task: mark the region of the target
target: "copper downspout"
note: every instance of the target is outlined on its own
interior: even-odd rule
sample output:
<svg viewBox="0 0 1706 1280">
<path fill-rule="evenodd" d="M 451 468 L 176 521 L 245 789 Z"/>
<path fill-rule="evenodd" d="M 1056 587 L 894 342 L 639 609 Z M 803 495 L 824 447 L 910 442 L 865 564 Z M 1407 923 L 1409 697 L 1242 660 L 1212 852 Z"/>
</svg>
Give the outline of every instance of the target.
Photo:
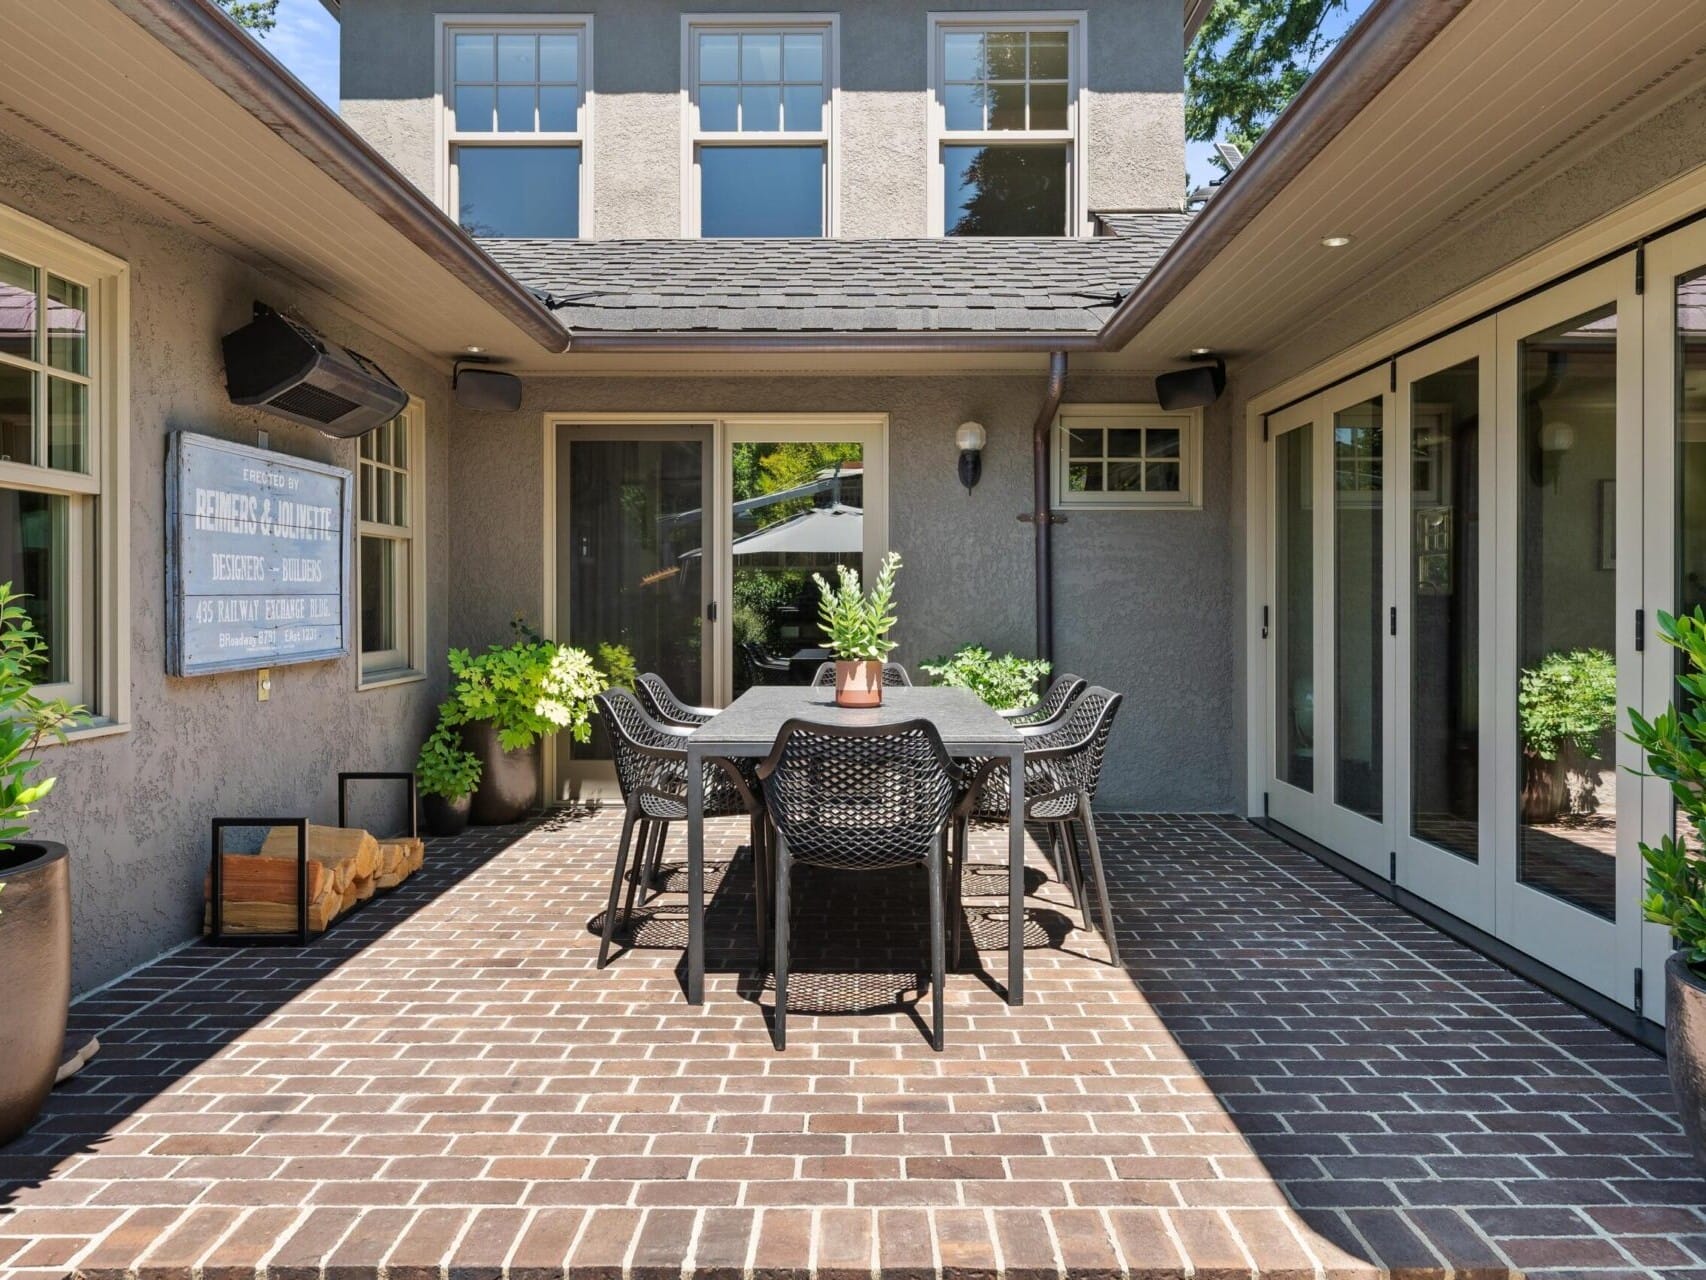
<svg viewBox="0 0 1706 1280">
<path fill-rule="evenodd" d="M 1068 371 L 1068 355 L 1064 350 L 1050 353 L 1049 375 L 1046 394 L 1033 425 L 1033 511 L 1019 518 L 1033 523 L 1036 597 L 1036 642 L 1039 659 L 1053 663 L 1052 527 L 1056 519 L 1051 509 L 1050 449 L 1054 421 L 1064 395 Z"/>
</svg>

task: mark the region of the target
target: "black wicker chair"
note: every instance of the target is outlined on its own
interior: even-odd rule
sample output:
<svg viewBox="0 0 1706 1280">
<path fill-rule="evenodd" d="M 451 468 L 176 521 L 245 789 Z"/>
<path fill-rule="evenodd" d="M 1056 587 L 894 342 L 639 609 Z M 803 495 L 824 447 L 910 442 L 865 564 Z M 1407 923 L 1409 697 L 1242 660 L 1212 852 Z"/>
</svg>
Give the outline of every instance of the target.
<svg viewBox="0 0 1706 1280">
<path fill-rule="evenodd" d="M 1026 820 L 1046 824 L 1060 854 L 1074 898 L 1087 929 L 1091 926 L 1082 886 L 1075 821 L 1084 829 L 1105 937 L 1113 963 L 1119 964 L 1119 951 L 1092 808 L 1115 715 L 1123 698 L 1105 688 L 1090 686 L 1055 720 L 1020 730 L 1025 737 L 1023 802 Z M 960 887 L 967 847 L 967 828 L 971 819 L 1006 822 L 1009 818 L 1009 775 L 1006 769 L 984 766 L 956 813 L 955 836 L 949 879 L 951 890 L 950 914 L 954 928 L 952 944 L 956 965 L 960 955 Z"/>
<path fill-rule="evenodd" d="M 882 676 L 882 686 L 891 688 L 904 687 L 912 687 L 913 683 L 905 667 L 896 662 L 884 662 Z M 819 688 L 834 687 L 836 682 L 835 671 L 835 663 L 831 661 L 820 664 L 813 678 L 812 687 Z"/>
<path fill-rule="evenodd" d="M 663 724 L 694 728 L 707 722 L 718 713 L 715 708 L 688 705 L 680 700 L 661 677 L 653 673 L 639 675 L 633 690 L 650 715 Z"/>
<path fill-rule="evenodd" d="M 1048 722 L 1060 715 L 1072 701 L 1088 687 L 1088 682 L 1083 678 L 1074 674 L 1063 674 L 1055 679 L 1040 699 L 1029 707 L 998 711 L 999 715 L 1012 721 L 1017 726 L 1029 726 Z"/>
<path fill-rule="evenodd" d="M 740 658 L 749 687 L 764 684 L 791 684 L 792 666 L 787 660 L 774 657 L 760 645 L 753 642 L 741 642 L 738 647 Z"/>
<path fill-rule="evenodd" d="M 624 823 L 604 919 L 597 968 L 606 966 L 624 879 L 629 883 L 623 918 L 624 926 L 631 920 L 640 883 L 654 882 L 671 822 L 684 822 L 688 815 L 688 778 L 684 740 L 693 732 L 690 727 L 662 724 L 649 715 L 637 698 L 623 690 L 613 689 L 597 695 L 595 700 L 610 740 L 619 787 L 625 803 Z M 714 759 L 704 762 L 704 817 L 748 816 L 754 861 L 758 919 L 761 925 L 767 919 L 766 876 L 763 871 L 765 833 L 762 803 L 732 762 Z"/>
<path fill-rule="evenodd" d="M 876 870 L 918 865 L 925 868 L 930 900 L 933 1009 L 932 1045 L 939 1052 L 943 1046 L 945 963 L 944 878 L 948 829 L 965 780 L 948 754 L 935 727 L 925 720 L 856 728 L 791 720 L 783 726 L 770 756 L 758 767 L 773 833 L 775 1006 L 773 1042 L 780 1051 L 786 1044 L 791 869 L 795 863 L 845 870 Z"/>
</svg>

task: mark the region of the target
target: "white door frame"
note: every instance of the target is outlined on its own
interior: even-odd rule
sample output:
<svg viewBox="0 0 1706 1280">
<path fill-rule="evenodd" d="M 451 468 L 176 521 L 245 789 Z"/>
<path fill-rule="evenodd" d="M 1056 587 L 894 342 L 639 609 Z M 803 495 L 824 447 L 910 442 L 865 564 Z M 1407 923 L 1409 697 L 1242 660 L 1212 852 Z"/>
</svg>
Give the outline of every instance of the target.
<svg viewBox="0 0 1706 1280">
<path fill-rule="evenodd" d="M 1520 763 L 1517 608 L 1520 595 L 1518 483 L 1524 463 L 1519 447 L 1521 375 L 1518 347 L 1525 338 L 1597 308 L 1615 304 L 1618 318 L 1616 431 L 1616 546 L 1619 567 L 1615 586 L 1617 689 L 1619 709 L 1614 762 L 1621 787 L 1639 755 L 1623 735 L 1628 727 L 1626 708 L 1642 699 L 1642 655 L 1635 650 L 1635 617 L 1642 604 L 1643 465 L 1641 299 L 1635 290 L 1634 256 L 1631 252 L 1504 309 L 1497 317 L 1498 397 L 1497 490 L 1504 498 L 1497 509 L 1497 659 L 1492 671 L 1498 713 L 1492 724 L 1495 771 L 1496 931 L 1499 937 L 1567 976 L 1627 1004 L 1633 999 L 1633 973 L 1639 961 L 1640 803 L 1619 807 L 1615 883 L 1616 921 L 1607 921 L 1518 881 Z"/>
<path fill-rule="evenodd" d="M 1498 486 L 1494 483 L 1497 439 L 1497 375 L 1495 326 L 1489 318 L 1397 358 L 1391 501 L 1394 514 L 1394 585 L 1398 610 L 1392 767 L 1388 772 L 1392 784 L 1397 883 L 1487 933 L 1495 928 L 1495 865 L 1493 839 L 1497 788 L 1492 728 L 1498 716 L 1493 670 L 1497 651 L 1495 633 Z M 1422 379 L 1472 360 L 1477 361 L 1479 430 L 1477 443 L 1478 551 L 1477 649 L 1478 681 L 1477 861 L 1473 862 L 1414 835 L 1413 753 L 1415 599 L 1412 436 L 1414 425 L 1414 385 Z"/>
</svg>

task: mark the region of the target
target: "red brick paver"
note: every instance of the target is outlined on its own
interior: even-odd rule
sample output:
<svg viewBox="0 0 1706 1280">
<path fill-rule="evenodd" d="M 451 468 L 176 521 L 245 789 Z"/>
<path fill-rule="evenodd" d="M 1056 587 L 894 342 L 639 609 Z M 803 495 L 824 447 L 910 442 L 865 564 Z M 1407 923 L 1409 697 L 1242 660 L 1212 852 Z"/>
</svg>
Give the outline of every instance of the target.
<svg viewBox="0 0 1706 1280">
<path fill-rule="evenodd" d="M 707 1004 L 682 1002 L 680 873 L 607 970 L 591 967 L 618 816 L 605 811 L 433 845 L 427 871 L 306 949 L 181 950 L 78 1004 L 75 1021 L 100 1033 L 104 1053 L 54 1099 L 36 1129 L 0 1154 L 0 1272 L 109 1278 L 656 1280 L 1198 1277 L 1563 1276 L 1706 1276 L 1706 1184 L 1685 1157 L 1659 1060 L 1250 826 L 1227 819 L 1108 816 L 1102 827 L 1126 967 L 1115 968 L 1034 855 L 1027 916 L 1028 1003 L 1005 1005 L 999 835 L 982 837 L 967 912 L 982 961 L 949 978 L 946 1053 L 929 1052 L 921 980 L 923 888 L 907 875 L 801 878 L 789 1052 L 773 1053 L 751 941 L 750 871 L 736 824 L 714 824 Z"/>
</svg>

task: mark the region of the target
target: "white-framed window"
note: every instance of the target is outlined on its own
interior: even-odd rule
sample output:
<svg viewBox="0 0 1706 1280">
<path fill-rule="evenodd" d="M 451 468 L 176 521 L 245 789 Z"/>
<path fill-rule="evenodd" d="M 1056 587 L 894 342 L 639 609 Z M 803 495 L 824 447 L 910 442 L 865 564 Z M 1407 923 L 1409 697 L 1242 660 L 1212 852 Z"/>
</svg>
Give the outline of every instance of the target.
<svg viewBox="0 0 1706 1280">
<path fill-rule="evenodd" d="M 577 238 L 589 233 L 590 179 L 587 142 L 590 120 L 592 18 L 585 16 L 536 15 L 514 18 L 441 16 L 438 23 L 440 108 L 444 145 L 440 148 L 441 190 L 444 206 L 471 235 L 487 238 Z"/>
<path fill-rule="evenodd" d="M 1082 13 L 973 13 L 931 14 L 931 234 L 951 236 L 1062 236 L 1090 234 L 1083 198 L 1083 73 L 1086 18 Z"/>
<path fill-rule="evenodd" d="M 683 19 L 683 80 L 687 97 L 684 220 L 687 235 L 707 237 L 822 237 L 836 234 L 835 121 L 838 22 L 833 16 L 767 16 L 760 18 L 687 15 Z"/>
<path fill-rule="evenodd" d="M 1055 423 L 1054 494 L 1057 507 L 1103 509 L 1195 508 L 1200 506 L 1202 417 L 1199 410 L 1167 412 L 1152 404 L 1085 404 L 1062 406 Z"/>
<path fill-rule="evenodd" d="M 23 215 L 0 206 L 0 582 L 10 582 L 46 646 L 38 692 L 86 706 L 91 728 L 123 727 L 128 717 L 129 651 L 128 516 L 128 270 L 122 262 Z"/>
<path fill-rule="evenodd" d="M 360 681 L 364 686 L 420 677 L 425 643 L 425 551 L 421 536 L 424 523 L 424 411 L 420 401 L 413 398 L 400 416 L 360 438 L 358 453 L 357 504 L 358 514 L 357 601 Z"/>
</svg>

